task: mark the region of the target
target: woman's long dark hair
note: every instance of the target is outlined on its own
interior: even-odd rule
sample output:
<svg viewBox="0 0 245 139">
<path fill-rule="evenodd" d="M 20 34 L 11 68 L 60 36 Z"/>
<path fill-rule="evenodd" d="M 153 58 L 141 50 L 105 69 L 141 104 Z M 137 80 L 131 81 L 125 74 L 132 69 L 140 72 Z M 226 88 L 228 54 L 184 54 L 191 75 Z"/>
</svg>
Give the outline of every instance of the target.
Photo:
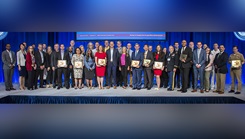
<svg viewBox="0 0 245 139">
<path fill-rule="evenodd" d="M 91 58 L 93 61 L 94 59 L 93 53 L 91 49 L 88 49 L 86 53 L 86 59 L 87 63 L 88 61 L 90 56 Z M 89 53 L 88 53 L 90 50 L 90 55 L 89 57 Z"/>
<path fill-rule="evenodd" d="M 160 60 L 163 56 L 164 58 L 164 53 L 161 51 L 163 50 L 161 46 L 161 45 L 157 45 L 154 55 L 154 59 L 155 57 L 156 56 L 158 52 L 157 47 L 159 46 L 160 48 L 159 54 L 159 58 Z"/>
</svg>

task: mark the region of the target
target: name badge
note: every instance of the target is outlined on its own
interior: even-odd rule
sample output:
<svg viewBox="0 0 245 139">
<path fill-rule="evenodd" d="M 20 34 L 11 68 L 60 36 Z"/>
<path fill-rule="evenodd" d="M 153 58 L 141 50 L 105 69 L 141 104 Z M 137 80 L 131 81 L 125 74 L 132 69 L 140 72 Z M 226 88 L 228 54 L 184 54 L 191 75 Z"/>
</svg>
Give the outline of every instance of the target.
<svg viewBox="0 0 245 139">
<path fill-rule="evenodd" d="M 172 58 L 167 58 L 168 63 L 171 59 Z"/>
</svg>

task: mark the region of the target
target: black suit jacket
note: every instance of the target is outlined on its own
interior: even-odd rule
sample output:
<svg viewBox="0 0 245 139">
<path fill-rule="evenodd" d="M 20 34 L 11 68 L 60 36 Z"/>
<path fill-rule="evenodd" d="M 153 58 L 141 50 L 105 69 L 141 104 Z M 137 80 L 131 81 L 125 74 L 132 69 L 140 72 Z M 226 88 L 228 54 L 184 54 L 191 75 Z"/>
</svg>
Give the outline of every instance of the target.
<svg viewBox="0 0 245 139">
<path fill-rule="evenodd" d="M 148 69 L 153 67 L 154 61 L 153 53 L 150 51 L 148 51 L 146 57 L 146 58 L 145 57 L 144 53 L 145 55 L 145 51 L 143 54 L 143 58 L 145 59 L 146 59 L 152 60 L 151 61 L 149 65 L 149 67 L 143 67 Z M 143 64 L 143 66 L 144 66 L 144 65 Z"/>
<path fill-rule="evenodd" d="M 228 73 L 228 70 L 227 65 L 229 57 L 227 53 L 225 52 L 223 52 L 219 57 L 219 54 L 216 54 L 214 61 L 214 66 L 217 66 L 217 68 L 215 68 L 215 72 L 217 73 L 218 72 L 224 74 Z"/>
<path fill-rule="evenodd" d="M 126 56 L 125 61 L 126 59 L 125 64 L 125 65 L 128 69 L 129 66 L 131 66 L 131 62 L 129 54 L 124 55 Z M 122 54 L 120 54 L 119 61 L 119 66 L 121 66 L 121 62 L 120 57 L 121 59 Z"/>
<path fill-rule="evenodd" d="M 42 60 L 41 56 L 40 51 L 36 51 L 35 54 L 35 60 L 37 67 L 37 69 L 40 69 L 40 66 L 42 66 L 46 64 L 46 53 L 42 51 L 41 52 L 43 55 L 43 63 Z"/>
<path fill-rule="evenodd" d="M 180 61 L 180 68 L 191 68 L 192 64 L 191 62 L 193 58 L 193 54 L 192 49 L 186 46 L 185 50 L 182 52 L 182 54 L 186 54 L 187 56 L 187 60 L 186 58 L 185 62 Z M 178 56 L 181 56 L 181 50 L 182 48 L 178 51 L 180 51 L 180 55 Z"/>
<path fill-rule="evenodd" d="M 119 62 L 118 59 L 119 61 L 119 57 L 120 55 L 117 49 L 114 48 L 113 53 L 113 59 L 112 57 L 113 61 L 112 64 L 115 66 L 117 66 Z M 109 48 L 106 52 L 107 58 L 108 63 L 107 61 L 107 63 L 108 65 L 112 63 L 110 62 L 111 58 L 111 51 Z"/>
<path fill-rule="evenodd" d="M 56 53 L 56 56 L 54 61 L 56 61 L 54 63 L 58 63 L 58 60 L 62 60 L 66 60 L 67 62 L 67 66 L 70 66 L 71 64 L 71 62 L 70 57 L 68 52 L 64 52 L 64 56 L 63 59 L 62 59 L 61 55 L 61 51 L 60 51 Z M 56 65 L 57 68 L 57 64 Z"/>
</svg>

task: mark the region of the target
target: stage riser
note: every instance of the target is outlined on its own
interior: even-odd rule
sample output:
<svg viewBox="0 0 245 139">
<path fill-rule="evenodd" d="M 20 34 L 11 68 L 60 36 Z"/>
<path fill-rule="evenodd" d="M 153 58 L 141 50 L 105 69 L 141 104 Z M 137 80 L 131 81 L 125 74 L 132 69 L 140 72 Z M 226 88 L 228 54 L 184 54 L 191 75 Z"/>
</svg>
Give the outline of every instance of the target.
<svg viewBox="0 0 245 139">
<path fill-rule="evenodd" d="M 1 98 L 0 101 L 1 104 L 232 104 L 241 104 L 245 103 L 245 101 L 239 99 L 234 97 L 86 97 L 56 96 L 6 96 L 8 97 Z"/>
</svg>

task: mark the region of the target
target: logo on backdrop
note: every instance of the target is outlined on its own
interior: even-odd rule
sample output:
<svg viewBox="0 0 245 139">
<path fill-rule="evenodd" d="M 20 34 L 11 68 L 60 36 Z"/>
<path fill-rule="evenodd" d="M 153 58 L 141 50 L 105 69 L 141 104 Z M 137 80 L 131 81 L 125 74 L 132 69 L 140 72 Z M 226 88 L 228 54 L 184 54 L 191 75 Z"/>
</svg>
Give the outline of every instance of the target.
<svg viewBox="0 0 245 139">
<path fill-rule="evenodd" d="M 234 32 L 235 36 L 239 39 L 243 41 L 245 41 L 245 32 Z"/>
<path fill-rule="evenodd" d="M 7 32 L 0 32 L 0 40 L 4 39 L 7 35 L 9 33 Z"/>
</svg>

